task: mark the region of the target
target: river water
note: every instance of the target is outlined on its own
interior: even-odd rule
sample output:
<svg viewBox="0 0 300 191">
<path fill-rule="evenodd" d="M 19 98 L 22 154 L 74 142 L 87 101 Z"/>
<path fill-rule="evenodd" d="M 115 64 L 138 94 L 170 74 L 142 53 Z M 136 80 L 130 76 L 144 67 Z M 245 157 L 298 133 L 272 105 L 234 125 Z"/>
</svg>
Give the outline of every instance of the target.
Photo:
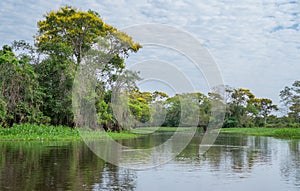
<svg viewBox="0 0 300 191">
<path fill-rule="evenodd" d="M 0 142 L 0 190 L 67 190 L 107 190 L 174 191 L 198 191 L 203 190 L 208 191 L 241 191 L 263 190 L 268 191 L 293 191 L 300 190 L 300 140 L 284 140 L 267 137 L 244 136 L 240 135 L 220 134 L 215 143 L 204 156 L 199 154 L 200 139 L 196 136 L 185 149 L 173 160 L 163 165 L 145 170 L 132 170 L 123 168 L 107 163 L 98 157 L 82 142 L 48 142 L 44 143 L 38 142 Z M 147 146 L 153 140 L 148 137 L 143 137 L 137 140 Z M 160 133 L 153 136 L 162 138 L 171 136 L 167 133 Z M 128 144 L 128 140 L 123 140 L 122 144 Z"/>
</svg>

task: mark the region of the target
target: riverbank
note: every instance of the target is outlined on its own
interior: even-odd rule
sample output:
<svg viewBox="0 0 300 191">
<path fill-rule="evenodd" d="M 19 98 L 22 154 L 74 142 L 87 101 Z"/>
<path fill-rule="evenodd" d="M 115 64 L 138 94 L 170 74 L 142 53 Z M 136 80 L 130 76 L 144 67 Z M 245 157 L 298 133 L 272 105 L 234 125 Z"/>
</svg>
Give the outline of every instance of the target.
<svg viewBox="0 0 300 191">
<path fill-rule="evenodd" d="M 181 131 L 179 132 L 186 131 L 191 131 L 194 129 L 191 127 L 142 127 L 138 128 L 130 130 L 131 133 L 140 134 L 150 134 L 156 132 L 172 132 Z"/>
<path fill-rule="evenodd" d="M 78 128 L 72 129 L 68 127 L 58 126 L 39 125 L 25 124 L 15 125 L 10 128 L 0 128 L 0 141 L 82 141 L 81 133 Z M 259 136 L 267 136 L 285 139 L 300 139 L 300 128 L 222 128 L 220 133 L 231 133 L 248 135 Z M 166 132 L 185 131 L 191 129 L 182 127 L 181 128 L 171 127 L 148 127 L 146 128 L 141 128 L 135 129 L 128 131 L 121 131 L 120 133 L 114 132 L 106 132 L 110 137 L 116 140 L 137 138 L 144 135 L 149 134 L 156 132 Z M 84 137 L 100 137 L 104 135 L 104 131 L 87 131 Z"/>
<path fill-rule="evenodd" d="M 0 128 L 0 141 L 82 141 L 82 132 L 85 138 L 98 138 L 105 137 L 105 131 L 81 131 L 77 128 L 72 129 L 72 128 L 60 126 L 39 125 L 25 124 L 15 125 L 10 128 Z M 179 127 L 181 128 L 171 127 L 146 127 L 144 128 L 133 129 L 129 131 L 121 131 L 120 133 L 116 132 L 107 132 L 107 135 L 116 140 L 125 139 L 131 139 L 156 132 L 165 132 L 186 131 L 191 129 L 187 128 Z"/>
<path fill-rule="evenodd" d="M 72 129 L 68 127 L 58 126 L 39 125 L 25 124 L 15 125 L 10 128 L 0 128 L 0 141 L 81 141 L 82 139 L 79 129 Z M 122 139 L 136 138 L 141 135 L 128 132 L 129 131 L 123 131 L 119 133 L 115 132 L 107 132 L 108 135 L 117 140 Z M 101 134 L 104 134 L 104 131 L 94 132 L 96 131 L 91 131 L 86 133 L 85 136 L 96 137 L 101 137 Z"/>
<path fill-rule="evenodd" d="M 231 133 L 248 135 L 259 136 L 266 136 L 278 138 L 287 139 L 300 139 L 300 128 L 222 128 L 221 131 L 223 133 Z"/>
</svg>

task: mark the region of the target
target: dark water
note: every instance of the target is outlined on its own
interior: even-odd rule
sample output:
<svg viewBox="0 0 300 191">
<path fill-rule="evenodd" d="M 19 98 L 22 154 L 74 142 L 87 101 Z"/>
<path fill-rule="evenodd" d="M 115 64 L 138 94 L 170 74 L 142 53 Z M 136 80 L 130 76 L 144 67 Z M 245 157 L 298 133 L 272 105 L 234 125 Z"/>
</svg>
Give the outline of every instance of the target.
<svg viewBox="0 0 300 191">
<path fill-rule="evenodd" d="M 0 142 L 0 190 L 107 190 L 176 191 L 198 191 L 202 190 L 243 191 L 254 190 L 275 191 L 300 190 L 300 141 L 290 141 L 264 137 L 252 137 L 221 134 L 213 147 L 203 156 L 199 156 L 199 138 L 195 137 L 185 150 L 176 158 L 168 163 L 152 169 L 137 171 L 125 169 L 106 163 L 91 152 L 84 143 L 64 143 L 60 142 L 48 143 L 40 143 L 32 142 L 28 143 L 16 142 L 12 143 L 6 142 Z M 135 141 L 147 147 L 147 143 L 153 144 L 153 139 L 163 139 L 171 135 L 161 134 L 154 137 L 147 137 Z M 126 140 L 122 142 L 125 145 L 131 143 Z"/>
</svg>

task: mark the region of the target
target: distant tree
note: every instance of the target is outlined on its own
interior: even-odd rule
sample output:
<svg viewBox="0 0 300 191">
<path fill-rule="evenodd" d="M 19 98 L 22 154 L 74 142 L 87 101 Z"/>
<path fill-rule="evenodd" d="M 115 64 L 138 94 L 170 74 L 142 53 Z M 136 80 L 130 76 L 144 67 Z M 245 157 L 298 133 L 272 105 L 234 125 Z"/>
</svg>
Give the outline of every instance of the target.
<svg viewBox="0 0 300 191">
<path fill-rule="evenodd" d="M 295 122 L 299 123 L 300 121 L 300 81 L 295 81 L 292 85 L 291 87 L 286 86 L 280 93 L 281 101 L 289 110 L 288 116 L 295 120 Z"/>
<path fill-rule="evenodd" d="M 168 95 L 162 92 L 155 91 L 154 93 L 149 92 L 142 92 L 137 89 L 135 89 L 122 93 L 126 93 L 128 99 L 126 99 L 121 103 L 123 108 L 119 108 L 124 110 L 118 116 L 119 119 L 122 119 L 122 123 L 126 123 L 127 128 L 146 126 L 154 126 L 161 125 L 164 119 L 164 114 L 163 101 L 167 99 Z M 118 110 L 117 113 L 120 113 Z M 117 108 L 117 106 L 114 107 Z"/>
<path fill-rule="evenodd" d="M 181 110 L 180 105 L 180 99 L 178 95 L 176 95 L 176 96 L 168 98 L 165 102 L 165 107 L 167 111 L 166 118 L 164 122 L 163 126 L 168 126 L 177 127 L 179 126 L 180 118 L 180 114 Z"/>
<path fill-rule="evenodd" d="M 249 104 L 248 108 L 252 108 L 252 114 L 253 112 L 256 118 L 262 117 L 263 119 L 263 126 L 265 126 L 267 122 L 267 118 L 270 114 L 273 111 L 277 111 L 278 109 L 277 105 L 273 104 L 272 100 L 271 100 L 267 98 L 254 98 L 250 100 L 249 99 Z M 252 106 L 254 107 L 251 107 Z"/>
<path fill-rule="evenodd" d="M 226 92 L 228 92 L 230 96 L 228 100 L 227 106 L 224 126 L 227 127 L 243 127 L 248 126 L 248 121 L 249 123 L 248 117 L 248 113 L 247 108 L 249 101 L 255 97 L 253 93 L 252 94 L 250 90 L 242 88 L 237 88 L 239 89 L 227 89 Z"/>
<path fill-rule="evenodd" d="M 165 102 L 166 113 L 166 117 L 165 121 L 163 125 L 166 126 L 171 126 L 178 127 L 179 125 L 188 126 L 197 126 L 202 128 L 205 132 L 210 118 L 211 107 L 209 98 L 203 94 L 199 92 L 194 93 L 177 94 L 173 97 L 168 98 Z M 191 124 L 191 122 L 197 122 L 197 124 Z"/>
</svg>

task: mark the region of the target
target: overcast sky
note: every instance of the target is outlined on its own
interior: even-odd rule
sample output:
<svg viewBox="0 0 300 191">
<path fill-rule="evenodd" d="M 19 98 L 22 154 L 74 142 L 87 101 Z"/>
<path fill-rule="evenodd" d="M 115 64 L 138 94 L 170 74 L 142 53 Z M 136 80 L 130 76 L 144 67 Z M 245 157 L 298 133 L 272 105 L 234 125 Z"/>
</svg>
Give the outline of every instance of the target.
<svg viewBox="0 0 300 191">
<path fill-rule="evenodd" d="M 57 10 L 60 6 L 68 4 L 83 10 L 91 9 L 97 11 L 105 22 L 120 29 L 133 25 L 148 23 L 167 24 L 187 31 L 199 40 L 208 50 L 216 62 L 221 72 L 225 84 L 235 87 L 242 87 L 249 88 L 258 97 L 268 97 L 278 103 L 279 99 L 278 94 L 286 85 L 291 85 L 293 81 L 300 79 L 300 1 L 296 0 L 245 0 L 241 1 L 231 0 L 127 0 L 60 1 L 56 0 L 47 1 L 25 0 L 0 0 L 0 45 L 9 44 L 14 40 L 26 40 L 33 43 L 33 36 L 36 32 L 36 22 L 41 19 L 45 13 L 51 10 Z M 203 77 L 192 70 L 188 65 L 178 65 L 193 79 L 203 81 Z M 139 52 L 133 58 L 143 55 L 150 55 L 151 48 Z M 196 89 L 206 91 L 205 87 L 201 88 L 204 83 L 200 82 Z M 149 59 L 161 59 L 161 55 L 152 55 Z M 182 62 L 190 62 L 181 58 L 174 60 Z M 175 53 L 164 53 L 170 57 Z M 135 62 L 130 58 L 127 62 Z"/>
</svg>

